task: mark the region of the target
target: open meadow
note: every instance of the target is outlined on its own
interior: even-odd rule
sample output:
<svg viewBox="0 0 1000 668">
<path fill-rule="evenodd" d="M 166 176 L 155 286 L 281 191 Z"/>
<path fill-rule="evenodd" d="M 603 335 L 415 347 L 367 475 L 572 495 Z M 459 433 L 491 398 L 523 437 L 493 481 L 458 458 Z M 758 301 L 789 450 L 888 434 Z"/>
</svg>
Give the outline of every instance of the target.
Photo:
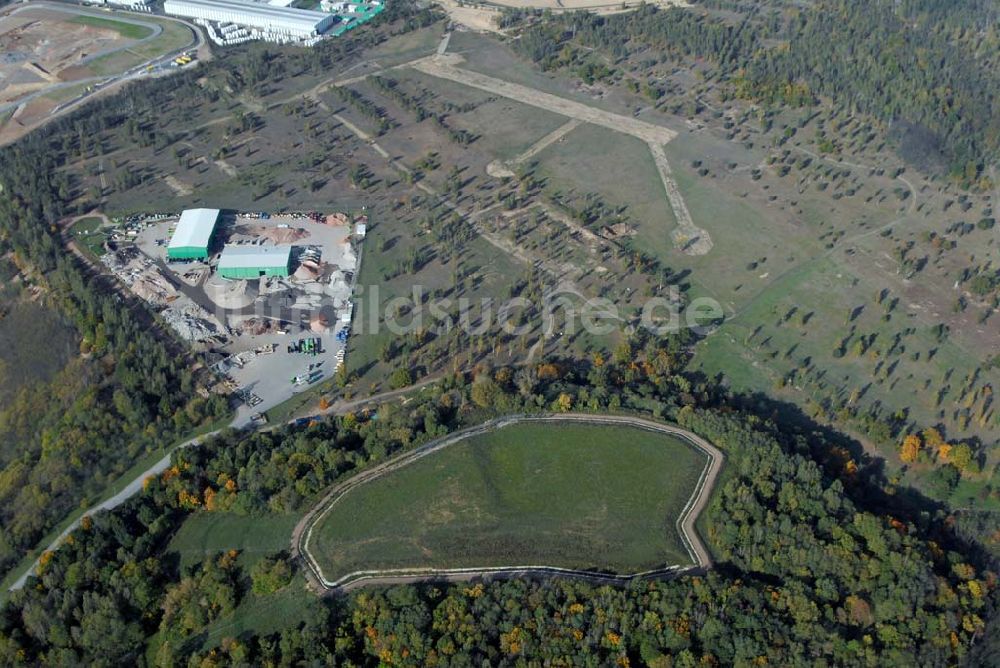
<svg viewBox="0 0 1000 668">
<path fill-rule="evenodd" d="M 311 551 L 328 578 L 335 579 L 357 570 L 412 568 L 444 568 L 543 565 L 628 573 L 690 562 L 674 523 L 691 496 L 705 463 L 703 455 L 678 439 L 630 427 L 569 424 L 516 424 L 465 439 L 346 492 L 316 526 Z"/>
</svg>

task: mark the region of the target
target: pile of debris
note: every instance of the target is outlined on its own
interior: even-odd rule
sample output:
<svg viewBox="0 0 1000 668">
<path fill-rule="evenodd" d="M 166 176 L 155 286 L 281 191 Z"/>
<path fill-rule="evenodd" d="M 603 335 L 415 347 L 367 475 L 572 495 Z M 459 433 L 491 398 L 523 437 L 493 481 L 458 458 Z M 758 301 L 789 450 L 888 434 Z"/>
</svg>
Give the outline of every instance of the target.
<svg viewBox="0 0 1000 668">
<path fill-rule="evenodd" d="M 610 226 L 605 226 L 599 231 L 599 235 L 604 238 L 610 240 L 614 240 L 622 237 L 633 236 L 638 232 L 632 227 L 625 223 L 617 223 Z"/>
<path fill-rule="evenodd" d="M 354 249 L 349 242 L 344 242 L 342 245 L 342 268 L 349 271 L 353 271 L 357 263 L 357 258 L 355 254 Z"/>
<path fill-rule="evenodd" d="M 310 281 L 317 281 L 323 273 L 321 265 L 314 261 L 306 259 L 302 261 L 300 265 L 294 274 L 296 280 L 305 282 Z"/>
<path fill-rule="evenodd" d="M 273 319 L 252 317 L 239 322 L 236 328 L 244 334 L 248 334 L 254 336 L 258 336 L 275 332 L 280 329 L 278 322 Z"/>
<path fill-rule="evenodd" d="M 154 305 L 165 305 L 178 298 L 177 291 L 172 282 L 163 274 L 155 263 L 132 246 L 126 246 L 102 255 L 101 261 L 135 294 L 142 299 Z"/>
<path fill-rule="evenodd" d="M 244 308 L 254 303 L 258 291 L 257 286 L 258 280 L 251 283 L 246 280 L 234 280 L 224 279 L 216 275 L 209 278 L 204 284 L 204 289 L 206 296 L 221 308 L 237 310 Z"/>
<path fill-rule="evenodd" d="M 203 341 L 221 334 L 221 327 L 207 311 L 196 305 L 190 304 L 182 307 L 168 307 L 162 311 L 161 315 L 166 323 L 177 332 L 180 337 L 187 341 Z"/>
<path fill-rule="evenodd" d="M 350 276 L 339 268 L 332 272 L 327 290 L 327 294 L 333 297 L 335 304 L 341 305 L 349 301 L 351 293 L 350 280 Z"/>
<path fill-rule="evenodd" d="M 268 226 L 260 225 L 240 225 L 235 228 L 236 233 L 254 238 L 261 238 L 266 239 L 277 245 L 287 245 L 295 243 L 310 236 L 309 232 L 303 228 L 294 228 L 289 226 L 273 225 Z"/>
</svg>

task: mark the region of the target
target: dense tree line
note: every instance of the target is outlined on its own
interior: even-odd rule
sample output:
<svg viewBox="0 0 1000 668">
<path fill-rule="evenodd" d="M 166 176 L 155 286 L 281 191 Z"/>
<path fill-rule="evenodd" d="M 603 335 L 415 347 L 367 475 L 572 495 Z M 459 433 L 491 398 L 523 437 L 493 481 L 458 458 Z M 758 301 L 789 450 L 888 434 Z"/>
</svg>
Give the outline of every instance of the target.
<svg viewBox="0 0 1000 668">
<path fill-rule="evenodd" d="M 954 177 L 968 185 L 980 184 L 986 165 L 1000 157 L 1000 114 L 994 102 L 1000 91 L 1000 34 L 995 3 L 927 0 L 894 3 L 824 0 L 804 6 L 779 2 L 756 5 L 737 14 L 660 9 L 650 4 L 634 12 L 602 17 L 581 13 L 563 13 L 534 22 L 513 46 L 545 67 L 570 66 L 583 73 L 592 58 L 574 48 L 597 49 L 622 67 L 640 70 L 668 58 L 692 57 L 711 63 L 731 93 L 769 104 L 811 105 L 825 99 L 844 110 L 867 114 L 886 124 L 898 122 L 917 131 L 911 134 L 922 137 L 920 151 L 944 154 Z M 505 17 L 510 25 L 535 20 L 523 12 Z"/>
<path fill-rule="evenodd" d="M 25 271 L 35 276 L 79 331 L 82 358 L 74 361 L 54 382 L 24 388 L 0 413 L 0 573 L 5 570 L 82 500 L 102 490 L 111 475 L 124 471 L 140 453 L 170 444 L 196 426 L 228 412 L 225 399 L 197 397 L 195 391 L 198 382 L 185 357 L 181 356 L 149 327 L 149 316 L 138 315 L 107 285 L 89 275 L 61 246 L 57 223 L 66 212 L 67 184 L 45 142 L 30 140 L 5 151 L 0 158 L 0 180 L 5 195 L 0 200 L 0 233 Z"/>
<path fill-rule="evenodd" d="M 339 476 L 447 428 L 437 424 L 454 413 L 446 405 L 423 402 L 413 411 L 380 410 L 378 421 L 348 416 L 297 429 L 286 427 L 273 432 L 242 433 L 228 430 L 199 448 L 177 451 L 172 467 L 146 484 L 143 492 L 116 511 L 86 518 L 60 550 L 43 556 L 38 580 L 15 595 L 0 614 L 0 665 L 23 663 L 119 665 L 138 661 L 147 638 L 156 633 L 178 642 L 232 608 L 240 594 L 231 560 L 224 555 L 211 559 L 191 572 L 180 572 L 176 564 L 160 558 L 169 538 L 187 515 L 196 512 L 264 513 L 297 511 Z M 255 586 L 267 590 L 288 579 L 273 559 L 255 572 Z"/>
<path fill-rule="evenodd" d="M 587 361 L 551 360 L 521 367 L 480 367 L 472 375 L 452 377 L 406 404 L 379 407 L 377 415 L 344 415 L 304 428 L 283 427 L 268 433 L 225 432 L 202 447 L 176 453 L 171 467 L 121 508 L 86 519 L 60 550 L 43 556 L 39 575 L 0 609 L 0 664 L 93 665 L 144 664 L 146 643 L 160 642 L 154 661 L 160 665 L 335 664 L 483 665 L 534 661 L 578 665 L 696 665 L 770 663 L 785 665 L 949 665 L 962 661 L 982 636 L 996 596 L 995 579 L 984 559 L 952 531 L 940 510 L 909 506 L 873 466 L 828 433 L 771 419 L 778 408 L 759 397 L 733 397 L 707 380 L 682 374 L 690 341 L 680 337 L 636 339 Z M 229 552 L 214 556 L 184 572 L 163 553 L 177 527 L 193 513 L 298 513 L 334 481 L 410 446 L 498 413 L 540 410 L 630 411 L 674 420 L 715 442 L 727 452 L 728 467 L 704 525 L 719 566 L 706 575 L 602 588 L 569 580 L 519 580 L 461 585 L 429 584 L 360 592 L 326 606 L 324 615 L 279 633 L 226 640 L 210 651 L 195 650 L 184 641 L 231 612 L 247 590 Z M 55 223 L 65 212 L 74 186 L 58 169 L 68 158 L 92 151 L 90 136 L 150 114 L 175 96 L 216 95 L 182 74 L 176 80 L 137 85 L 0 153 L 0 236 L 39 271 L 79 327 L 93 377 L 78 373 L 43 420 L 24 419 L 18 442 L 36 448 L 0 477 L 15 483 L 14 491 L 58 487 L 73 476 L 53 468 L 61 457 L 72 471 L 109 465 L 92 454 L 142 448 L 215 410 L 189 395 L 196 379 L 112 296 L 104 292 L 61 252 Z M 278 59 L 259 49 L 232 83 L 259 91 L 269 78 L 322 67 L 338 46 Z M 673 37 L 671 47 L 697 55 L 699 23 L 711 23 L 721 45 L 742 44 L 741 28 L 696 17 Z M 265 595 L 288 584 L 287 566 L 274 556 L 251 572 L 253 590 Z M 40 493 L 3 497 L 0 507 L 24 523 L 40 504 L 20 509 Z M 134 121 L 133 132 L 168 146 L 153 123 Z M 208 67 L 226 68 L 245 58 L 234 51 Z M 650 35 L 666 12 L 644 9 Z M 15 416 L 36 414 L 35 403 L 25 403 Z"/>
<path fill-rule="evenodd" d="M 402 665 L 508 664 L 527 659 L 574 665 L 673 665 L 774 663 L 784 665 L 949 665 L 961 660 L 984 631 L 995 597 L 995 576 L 935 512 L 890 512 L 871 472 L 848 464 L 850 456 L 818 432 L 777 426 L 678 372 L 683 362 L 683 341 L 637 341 L 581 366 L 555 360 L 524 368 L 480 368 L 475 375 L 451 377 L 405 404 L 379 406 L 377 415 L 353 414 L 267 433 L 226 432 L 197 449 L 177 452 L 172 466 L 120 509 L 88 519 L 61 550 L 44 558 L 40 575 L 0 610 L 0 656 L 4 662 L 58 664 L 140 662 L 145 643 L 156 634 L 156 662 L 161 665 L 331 664 Z M 500 412 L 570 409 L 650 412 L 673 419 L 717 443 L 727 453 L 727 470 L 704 524 L 718 565 L 710 574 L 602 588 L 569 580 L 520 580 L 448 585 L 437 583 L 358 592 L 328 606 L 323 616 L 277 634 L 227 639 L 205 654 L 184 641 L 227 613 L 246 592 L 245 576 L 232 572 L 232 554 L 217 555 L 184 574 L 161 555 L 175 528 L 191 513 L 256 513 L 300 511 L 330 483 L 405 448 Z M 288 566 L 275 556 L 254 567 L 251 587 L 265 593 L 288 585 Z"/>
</svg>

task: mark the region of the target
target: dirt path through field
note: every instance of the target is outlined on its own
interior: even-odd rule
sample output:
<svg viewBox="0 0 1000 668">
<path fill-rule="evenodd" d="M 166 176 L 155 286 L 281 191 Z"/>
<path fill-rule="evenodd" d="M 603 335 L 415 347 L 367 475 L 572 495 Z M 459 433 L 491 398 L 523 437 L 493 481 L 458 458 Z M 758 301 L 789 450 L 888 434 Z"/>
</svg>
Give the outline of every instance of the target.
<svg viewBox="0 0 1000 668">
<path fill-rule="evenodd" d="M 540 91 L 532 88 L 456 67 L 463 59 L 455 53 L 421 59 L 411 62 L 409 66 L 428 75 L 449 80 L 571 118 L 628 134 L 647 142 L 667 143 L 676 137 L 677 133 L 665 127 L 592 107 L 580 102 Z"/>
<path fill-rule="evenodd" d="M 521 154 L 508 162 L 494 161 L 487 166 L 487 173 L 492 176 L 501 178 L 515 176 L 513 168 L 528 161 L 547 147 L 564 137 L 582 124 L 580 120 L 573 118 L 543 137 Z"/>
<path fill-rule="evenodd" d="M 713 243 L 707 231 L 695 225 L 677 184 L 673 177 L 671 169 L 665 153 L 661 144 L 649 141 L 649 147 L 664 186 L 667 199 L 674 214 L 677 226 L 672 233 L 672 239 L 676 248 L 690 255 L 704 255 L 712 249 Z"/>
<path fill-rule="evenodd" d="M 571 121 L 542 138 L 526 152 L 509 164 L 494 162 L 487 167 L 487 173 L 497 177 L 508 177 L 514 175 L 511 166 L 526 161 L 585 122 L 633 136 L 648 144 L 664 186 L 666 198 L 674 214 L 678 227 L 670 234 L 674 247 L 688 255 L 705 255 L 714 245 L 707 231 L 695 225 L 669 165 L 663 146 L 677 136 L 676 131 L 628 116 L 598 109 L 580 102 L 547 93 L 525 86 L 457 67 L 464 59 L 454 53 L 420 59 L 409 63 L 410 67 L 428 75 L 452 81 L 568 117 Z"/>
</svg>

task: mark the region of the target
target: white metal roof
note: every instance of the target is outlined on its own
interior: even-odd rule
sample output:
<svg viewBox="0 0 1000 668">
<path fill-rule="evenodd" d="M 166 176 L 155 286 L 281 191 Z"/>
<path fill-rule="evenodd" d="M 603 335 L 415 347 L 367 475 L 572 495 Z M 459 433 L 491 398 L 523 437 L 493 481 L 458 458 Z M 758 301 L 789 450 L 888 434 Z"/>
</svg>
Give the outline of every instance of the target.
<svg viewBox="0 0 1000 668">
<path fill-rule="evenodd" d="M 263 28 L 269 30 L 289 30 L 297 33 L 308 34 L 314 32 L 321 32 L 332 24 L 335 18 L 331 13 L 280 6 L 245 0 L 165 0 L 164 11 L 168 14 L 229 22 Z"/>
<path fill-rule="evenodd" d="M 268 267 L 283 267 L 288 265 L 290 261 L 291 246 L 244 246 L 226 245 L 223 250 L 219 263 L 219 269 L 230 269 Z"/>
<path fill-rule="evenodd" d="M 209 243 L 220 213 L 218 209 L 198 208 L 183 211 L 174 233 L 168 245 L 168 249 L 187 247 L 207 247 Z"/>
</svg>

